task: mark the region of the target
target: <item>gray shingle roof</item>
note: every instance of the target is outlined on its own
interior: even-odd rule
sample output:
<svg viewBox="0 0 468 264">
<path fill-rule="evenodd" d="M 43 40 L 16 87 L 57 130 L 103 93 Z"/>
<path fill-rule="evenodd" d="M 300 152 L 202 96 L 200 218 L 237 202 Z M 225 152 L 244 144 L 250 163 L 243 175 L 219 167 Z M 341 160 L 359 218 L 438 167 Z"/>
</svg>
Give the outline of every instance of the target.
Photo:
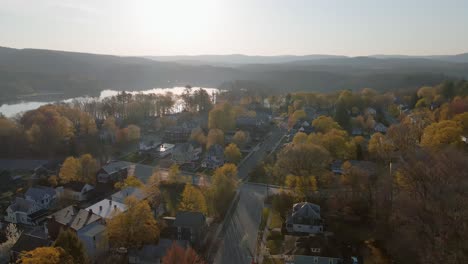
<svg viewBox="0 0 468 264">
<path fill-rule="evenodd" d="M 11 210 L 14 212 L 23 212 L 27 213 L 30 209 L 34 207 L 34 201 L 27 200 L 23 198 L 19 197 L 16 197 L 14 202 L 10 205 Z"/>
<path fill-rule="evenodd" d="M 132 174 L 142 181 L 145 182 L 150 178 L 153 173 L 154 167 L 151 166 L 134 163 L 123 161 L 116 161 L 118 162 L 113 162 L 106 165 L 101 168 L 106 172 L 106 173 L 111 174 L 115 173 L 123 169 L 127 169 L 130 176 L 131 173 Z"/>
<path fill-rule="evenodd" d="M 174 226 L 179 227 L 186 227 L 199 228 L 206 224 L 206 219 L 202 212 L 198 212 L 179 211 L 176 215 L 176 218 L 174 222 Z"/>
<path fill-rule="evenodd" d="M 32 198 L 37 201 L 42 199 L 47 194 L 52 197 L 56 195 L 56 192 L 54 188 L 42 186 L 37 186 L 29 188 L 25 194 L 25 196 L 28 196 Z"/>
<path fill-rule="evenodd" d="M 56 222 L 69 226 L 73 229 L 77 231 L 86 226 L 101 219 L 100 216 L 89 211 L 88 210 L 80 209 L 74 206 L 69 206 L 51 215 L 55 220 Z"/>
<path fill-rule="evenodd" d="M 12 248 L 11 251 L 16 252 L 28 251 L 33 250 L 39 247 L 46 247 L 50 245 L 51 243 L 49 240 L 34 236 L 26 234 L 23 233 L 19 238 Z"/>
<path fill-rule="evenodd" d="M 112 200 L 115 201 L 120 202 L 124 202 L 127 197 L 130 196 L 135 196 L 138 200 L 142 200 L 146 198 L 148 195 L 140 189 L 139 188 L 131 187 L 127 187 L 118 192 L 113 194 L 112 196 Z"/>
</svg>

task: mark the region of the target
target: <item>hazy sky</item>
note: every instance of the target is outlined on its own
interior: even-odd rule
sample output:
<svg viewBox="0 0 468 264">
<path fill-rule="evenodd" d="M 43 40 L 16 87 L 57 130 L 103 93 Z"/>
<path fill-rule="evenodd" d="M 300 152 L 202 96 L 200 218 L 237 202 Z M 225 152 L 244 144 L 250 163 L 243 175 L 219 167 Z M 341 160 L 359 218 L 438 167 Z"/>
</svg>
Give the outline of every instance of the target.
<svg viewBox="0 0 468 264">
<path fill-rule="evenodd" d="M 230 54 L 239 53 L 252 55 L 307 54 L 341 54 L 346 55 L 395 54 L 423 55 L 430 54 L 451 54 L 468 52 L 468 0 L 462 0 L 304 0 L 138 0 L 0 0 L 0 46 L 20 48 L 39 48 L 123 55 L 161 55 Z"/>
</svg>

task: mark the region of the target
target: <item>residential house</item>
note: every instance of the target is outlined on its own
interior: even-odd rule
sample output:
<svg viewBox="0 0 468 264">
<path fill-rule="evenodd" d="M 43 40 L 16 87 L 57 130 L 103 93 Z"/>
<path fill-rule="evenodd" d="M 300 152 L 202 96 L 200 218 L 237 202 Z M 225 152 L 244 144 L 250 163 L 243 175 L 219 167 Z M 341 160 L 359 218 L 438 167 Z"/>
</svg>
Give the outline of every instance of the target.
<svg viewBox="0 0 468 264">
<path fill-rule="evenodd" d="M 42 215 L 45 210 L 38 204 L 34 201 L 25 199 L 20 197 L 16 197 L 14 202 L 6 209 L 5 221 L 18 224 L 33 225 L 37 225 L 37 217 Z"/>
<path fill-rule="evenodd" d="M 57 187 L 56 189 L 59 197 L 76 201 L 83 201 L 87 199 L 89 194 L 93 189 L 94 191 L 94 186 L 81 182 L 74 181 L 67 183 L 60 187 Z"/>
<path fill-rule="evenodd" d="M 369 107 L 365 109 L 365 113 L 369 115 L 376 116 L 377 112 L 376 109 L 372 108 L 373 107 Z"/>
<path fill-rule="evenodd" d="M 384 133 L 386 133 L 388 129 L 385 125 L 379 122 L 375 124 L 374 129 L 375 132 Z"/>
<path fill-rule="evenodd" d="M 55 201 L 57 197 L 57 193 L 55 189 L 50 187 L 40 186 L 34 186 L 36 187 L 31 187 L 26 191 L 25 196 L 24 194 L 26 200 L 34 201 L 37 204 L 42 208 L 46 209 L 50 207 Z"/>
<path fill-rule="evenodd" d="M 362 129 L 357 127 L 353 127 L 352 130 L 351 135 L 354 136 L 362 136 L 363 134 L 363 133 Z"/>
<path fill-rule="evenodd" d="M 221 145 L 217 144 L 211 145 L 207 152 L 203 161 L 202 162 L 202 167 L 204 168 L 215 169 L 223 165 L 224 163 L 224 149 Z"/>
<path fill-rule="evenodd" d="M 128 264 L 155 264 L 162 263 L 162 260 L 174 242 L 183 248 L 187 248 L 189 246 L 187 241 L 181 240 L 174 241 L 169 239 L 160 239 L 157 245 L 145 245 L 138 249 L 130 249 L 128 253 Z"/>
<path fill-rule="evenodd" d="M 103 224 L 97 222 L 92 224 L 87 225 L 80 229 L 78 233 L 78 237 L 82 242 L 85 248 L 88 257 L 91 257 L 91 259 L 94 259 L 100 255 L 104 254 L 108 251 L 109 247 L 109 243 L 108 236 L 106 230 L 106 226 Z"/>
<path fill-rule="evenodd" d="M 160 158 L 164 158 L 172 154 L 175 147 L 175 145 L 173 144 L 168 143 L 164 143 L 162 144 L 156 148 L 156 157 Z"/>
<path fill-rule="evenodd" d="M 105 199 L 97 203 L 86 208 L 86 211 L 91 211 L 99 216 L 104 220 L 111 219 L 116 215 L 123 212 L 127 211 L 127 207 L 125 204 L 107 199 Z"/>
<path fill-rule="evenodd" d="M 51 241 L 45 238 L 36 236 L 30 234 L 22 233 L 15 244 L 13 246 L 10 251 L 10 263 L 16 263 L 21 253 L 26 251 L 30 251 L 35 249 L 39 247 L 47 247 L 51 245 L 52 243 Z"/>
<path fill-rule="evenodd" d="M 157 147 L 161 145 L 161 142 L 157 141 L 151 141 L 149 142 L 140 142 L 139 145 L 139 153 L 142 154 L 152 154 L 156 152 Z"/>
<path fill-rule="evenodd" d="M 37 167 L 34 170 L 34 172 L 32 176 L 33 179 L 38 179 L 42 177 L 47 177 L 53 175 L 58 175 L 62 161 L 60 160 L 52 160 L 45 163 L 41 164 Z"/>
<path fill-rule="evenodd" d="M 167 128 L 164 132 L 163 140 L 167 142 L 176 143 L 180 142 L 184 142 L 188 140 L 190 136 L 192 129 L 188 127 L 180 126 L 175 126 L 173 127 Z"/>
<path fill-rule="evenodd" d="M 175 147 L 172 154 L 172 160 L 178 164 L 181 165 L 188 163 L 191 163 L 196 161 L 199 160 L 200 156 L 202 152 L 202 148 L 200 144 L 196 142 L 192 141 L 190 142 L 189 142 L 178 144 Z"/>
<path fill-rule="evenodd" d="M 112 194 L 111 199 L 113 201 L 118 202 L 124 204 L 126 199 L 130 196 L 132 196 L 136 198 L 136 199 L 140 201 L 146 199 L 148 196 L 142 189 L 134 187 L 128 187 L 123 189 L 116 193 Z"/>
<path fill-rule="evenodd" d="M 65 208 L 49 216 L 48 215 L 47 228 L 50 238 L 55 241 L 61 229 L 69 229 L 75 232 L 78 238 L 80 239 L 84 246 L 88 256 L 93 257 L 108 250 L 108 241 L 105 229 L 104 222 L 100 216 L 96 214 L 91 210 L 80 209 L 73 205 Z M 93 230 L 91 238 L 90 236 L 90 230 Z"/>
<path fill-rule="evenodd" d="M 61 229 L 69 228 L 76 232 L 77 232 L 87 225 L 92 224 L 96 222 L 101 222 L 101 217 L 93 212 L 88 210 L 80 209 L 75 205 L 71 205 L 60 210 L 52 214 L 47 217 L 47 227 L 48 233 L 50 238 L 54 240 L 56 239 Z"/>
<path fill-rule="evenodd" d="M 251 131 L 256 129 L 264 124 L 264 121 L 259 119 L 256 117 L 245 116 L 241 116 L 236 119 L 236 127 L 242 130 Z"/>
<path fill-rule="evenodd" d="M 154 167 L 146 165 L 134 163 L 123 161 L 116 161 L 107 164 L 100 169 L 97 173 L 97 178 L 98 182 L 103 183 L 120 181 L 124 179 L 129 176 L 134 176 L 141 180 L 141 181 L 146 182 L 150 178 L 153 173 Z"/>
<path fill-rule="evenodd" d="M 194 247 L 201 246 L 204 239 L 204 235 L 207 229 L 206 218 L 201 212 L 197 212 L 179 211 L 176 215 L 173 226 L 176 231 L 176 240 L 186 240 L 190 242 Z"/>
<path fill-rule="evenodd" d="M 286 230 L 290 233 L 303 233 L 314 234 L 323 232 L 323 225 L 322 220 L 320 214 L 320 206 L 310 203 L 304 202 L 294 204 L 292 212 L 288 217 L 286 221 Z"/>
</svg>

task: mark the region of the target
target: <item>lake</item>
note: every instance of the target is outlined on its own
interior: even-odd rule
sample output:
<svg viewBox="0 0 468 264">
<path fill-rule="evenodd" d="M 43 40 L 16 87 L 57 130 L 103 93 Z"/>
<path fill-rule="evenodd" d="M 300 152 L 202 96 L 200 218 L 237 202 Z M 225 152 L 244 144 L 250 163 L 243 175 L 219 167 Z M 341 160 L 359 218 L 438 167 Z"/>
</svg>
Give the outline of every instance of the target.
<svg viewBox="0 0 468 264">
<path fill-rule="evenodd" d="M 0 105 L 0 112 L 7 117 L 12 117 L 22 112 L 36 109 L 43 105 L 60 102 L 68 103 L 74 100 L 101 100 L 105 98 L 117 95 L 121 91 L 111 90 L 103 90 L 98 97 L 79 97 L 69 98 L 64 100 L 48 101 L 25 101 L 17 102 L 9 104 L 8 103 Z M 155 88 L 147 90 L 139 91 L 125 91 L 134 95 L 139 93 L 144 94 L 164 94 L 170 92 L 176 95 L 181 95 L 184 91 L 186 87 L 175 87 L 171 88 Z M 217 93 L 219 90 L 215 88 L 202 88 L 202 89 L 206 90 L 211 97 L 211 93 Z M 193 87 L 192 91 L 199 88 L 200 87 Z"/>
</svg>

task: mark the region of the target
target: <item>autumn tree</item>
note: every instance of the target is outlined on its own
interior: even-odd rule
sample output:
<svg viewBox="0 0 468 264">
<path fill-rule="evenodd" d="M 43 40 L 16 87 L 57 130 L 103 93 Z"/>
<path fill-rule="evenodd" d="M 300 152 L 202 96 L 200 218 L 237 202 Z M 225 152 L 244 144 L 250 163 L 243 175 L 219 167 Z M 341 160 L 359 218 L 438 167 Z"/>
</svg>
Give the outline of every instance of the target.
<svg viewBox="0 0 468 264">
<path fill-rule="evenodd" d="M 97 129 L 95 121 L 93 117 L 86 113 L 82 112 L 81 114 L 80 112 L 79 122 L 80 134 L 83 135 L 93 135 L 97 133 Z"/>
<path fill-rule="evenodd" d="M 234 135 L 232 139 L 232 142 L 241 148 L 243 148 L 247 142 L 247 133 L 241 130 L 238 130 Z"/>
<path fill-rule="evenodd" d="M 123 181 L 115 183 L 114 187 L 117 189 L 124 189 L 130 187 L 141 188 L 144 186 L 143 182 L 136 177 L 136 176 L 131 175 L 127 177 L 123 180 Z"/>
<path fill-rule="evenodd" d="M 333 120 L 333 118 L 326 116 L 319 116 L 319 117 L 315 119 L 312 123 L 313 126 L 317 132 L 325 133 L 331 130 L 332 129 L 336 129 L 341 130 L 341 128 L 339 124 Z"/>
<path fill-rule="evenodd" d="M 74 264 L 73 259 L 63 248 L 57 247 L 39 247 L 35 249 L 21 254 L 18 263 L 27 264 Z"/>
<path fill-rule="evenodd" d="M 189 247 L 185 249 L 177 244 L 178 243 L 174 242 L 169 249 L 164 257 L 163 256 L 162 263 L 165 264 L 205 264 L 206 262 L 199 256 L 197 254 L 191 247 Z"/>
<path fill-rule="evenodd" d="M 203 130 L 199 127 L 195 128 L 191 131 L 190 139 L 195 141 L 202 145 L 202 146 L 206 145 L 207 139 L 207 138 Z"/>
<path fill-rule="evenodd" d="M 307 116 L 306 112 L 303 110 L 297 110 L 292 113 L 293 114 L 289 117 L 288 124 L 288 125 L 290 128 L 294 126 L 298 121 L 306 118 Z"/>
<path fill-rule="evenodd" d="M 421 145 L 429 147 L 439 147 L 449 145 L 461 145 L 461 136 L 463 129 L 460 124 L 454 121 L 450 120 L 443 120 L 443 121 L 436 123 L 430 125 L 425 128 L 421 140 Z"/>
<path fill-rule="evenodd" d="M 468 158 L 465 153 L 452 149 L 442 149 L 438 150 L 421 151 L 415 155 L 408 155 L 401 159 L 397 181 L 396 190 L 398 194 L 395 198 L 393 222 L 394 232 L 391 252 L 399 252 L 394 256 L 403 255 L 417 256 L 416 260 L 409 260 L 415 263 L 468 263 L 468 256 L 467 251 L 468 245 L 465 239 L 468 235 L 468 229 L 466 223 L 468 208 L 468 196 L 466 190 L 468 175 L 466 168 L 466 162 Z"/>
<path fill-rule="evenodd" d="M 153 208 L 159 206 L 161 199 L 161 193 L 159 188 L 162 177 L 160 170 L 156 170 L 148 180 L 143 188 L 143 190 L 147 196 L 147 199 L 149 203 Z"/>
<path fill-rule="evenodd" d="M 168 174 L 168 181 L 172 183 L 173 183 L 177 182 L 180 176 L 180 170 L 179 166 L 175 163 L 174 164 L 170 166 Z"/>
<path fill-rule="evenodd" d="M 317 191 L 317 181 L 315 177 L 313 176 L 302 176 L 288 175 L 287 177 L 286 175 L 285 185 L 290 188 L 294 190 L 294 193 L 298 199 L 303 201 L 310 193 Z"/>
<path fill-rule="evenodd" d="M 303 144 L 307 143 L 307 141 L 308 137 L 306 133 L 300 132 L 298 132 L 294 137 L 292 142 L 297 145 L 299 144 Z"/>
<path fill-rule="evenodd" d="M 337 129 L 332 129 L 325 133 L 313 133 L 308 136 L 308 142 L 315 144 L 320 145 L 327 149 L 332 157 L 336 159 L 355 159 L 356 155 L 356 145 L 348 135 L 346 131 Z"/>
<path fill-rule="evenodd" d="M 97 161 L 89 154 L 85 154 L 80 156 L 79 161 L 81 165 L 81 177 L 82 181 L 91 184 L 95 184 L 96 180 L 96 174 L 99 169 L 99 167 Z"/>
<path fill-rule="evenodd" d="M 210 130 L 213 129 L 221 129 L 222 131 L 226 131 L 231 130 L 235 128 L 236 115 L 234 111 L 234 108 L 228 103 L 225 103 L 217 105 L 209 112 L 208 123 L 208 127 Z"/>
<path fill-rule="evenodd" d="M 392 158 L 394 150 L 394 145 L 390 142 L 386 136 L 380 133 L 374 133 L 369 141 L 368 147 L 369 153 L 375 157 L 384 161 L 388 161 Z"/>
<path fill-rule="evenodd" d="M 217 144 L 221 145 L 222 147 L 224 144 L 224 134 L 222 130 L 218 129 L 210 129 L 208 133 L 207 139 L 207 143 L 206 148 L 209 149 L 212 145 Z"/>
<path fill-rule="evenodd" d="M 140 128 L 138 126 L 134 125 L 131 125 L 127 126 L 128 131 L 127 138 L 128 141 L 138 141 L 140 138 Z"/>
<path fill-rule="evenodd" d="M 158 241 L 160 232 L 156 221 L 149 205 L 147 201 L 137 201 L 135 197 L 130 197 L 125 201 L 129 209 L 125 212 L 117 215 L 107 221 L 107 232 L 113 247 L 137 248 L 145 244 L 154 243 Z"/>
<path fill-rule="evenodd" d="M 305 176 L 312 175 L 319 175 L 325 171 L 329 164 L 330 160 L 330 155 L 328 151 L 321 146 L 315 144 L 309 143 L 310 144 L 290 145 L 287 146 L 281 150 L 278 156 L 277 165 L 284 170 L 289 174 Z"/>
<path fill-rule="evenodd" d="M 231 163 L 237 164 L 240 161 L 241 157 L 241 153 L 239 149 L 235 144 L 231 143 L 226 147 L 224 151 L 224 155 L 227 161 Z"/>
<path fill-rule="evenodd" d="M 66 183 L 72 181 L 76 181 L 83 182 L 91 184 L 95 183 L 96 172 L 98 171 L 98 165 L 96 160 L 89 154 L 85 154 L 77 158 L 73 157 L 69 157 L 65 160 L 60 169 L 59 176 L 61 182 Z"/>
<path fill-rule="evenodd" d="M 78 180 L 82 172 L 81 171 L 81 164 L 79 160 L 79 159 L 72 157 L 68 157 L 61 166 L 59 174 L 60 180 L 62 183 L 66 183 L 72 181 Z"/>
<path fill-rule="evenodd" d="M 204 196 L 200 189 L 197 188 L 190 184 L 186 184 L 181 196 L 181 200 L 179 204 L 179 210 L 183 211 L 202 212 L 202 213 L 207 214 L 208 210 L 207 208 L 207 204 Z"/>
<path fill-rule="evenodd" d="M 52 247 L 58 247 L 64 249 L 73 259 L 73 263 L 78 264 L 82 264 L 87 263 L 87 258 L 84 246 L 75 233 L 69 229 L 62 229 L 59 234 Z"/>
<path fill-rule="evenodd" d="M 221 167 L 215 170 L 211 180 L 211 184 L 208 193 L 210 200 L 213 213 L 218 216 L 222 216 L 225 212 L 235 192 L 237 184 L 237 167 L 233 164 L 226 164 Z"/>
</svg>

